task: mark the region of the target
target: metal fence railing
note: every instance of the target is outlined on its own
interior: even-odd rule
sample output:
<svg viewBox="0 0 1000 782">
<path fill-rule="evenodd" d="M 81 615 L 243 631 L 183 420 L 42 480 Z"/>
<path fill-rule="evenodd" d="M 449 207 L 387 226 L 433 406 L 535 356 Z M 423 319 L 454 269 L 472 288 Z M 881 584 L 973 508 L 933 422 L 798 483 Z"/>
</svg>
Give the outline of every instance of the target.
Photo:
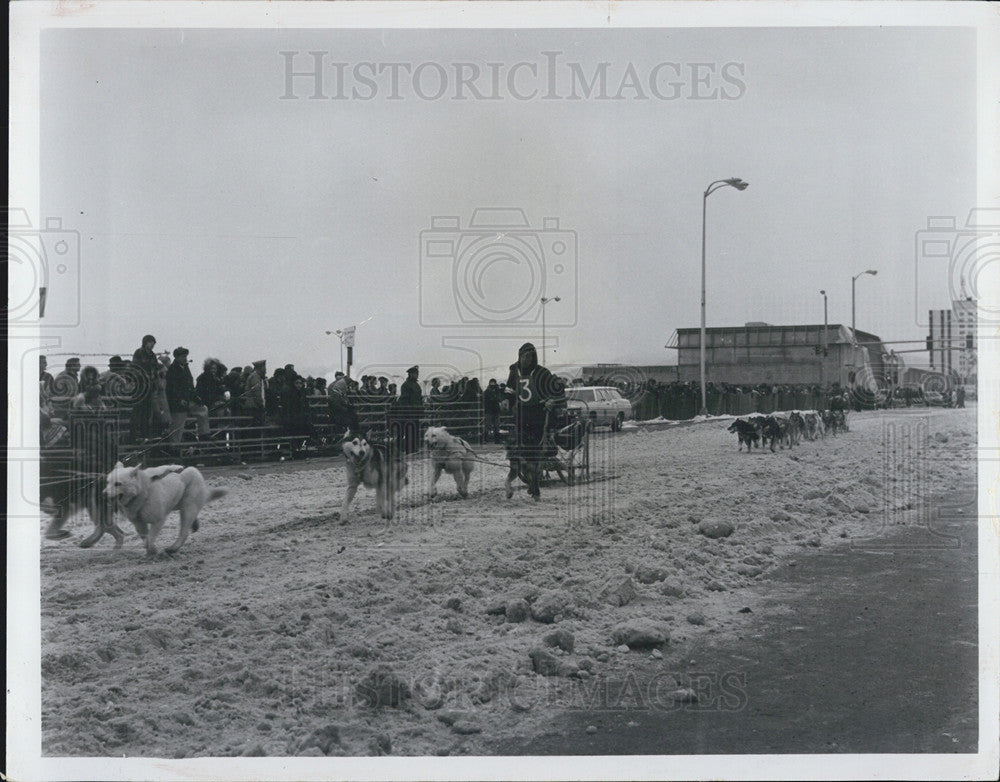
<svg viewBox="0 0 1000 782">
<path fill-rule="evenodd" d="M 171 439 L 168 425 L 161 425 L 148 432 L 133 431 L 136 421 L 131 405 L 118 404 L 98 411 L 82 412 L 60 405 L 51 410 L 55 417 L 66 424 L 66 434 L 59 443 L 42 449 L 42 457 L 62 475 L 75 468 L 70 463 L 81 442 L 93 440 L 82 432 L 98 432 L 112 443 L 101 453 L 113 453 L 112 465 L 119 457 L 128 464 L 156 465 L 173 461 L 239 464 L 306 455 L 331 455 L 339 452 L 337 443 L 347 427 L 333 415 L 327 397 L 308 397 L 308 413 L 292 421 L 279 414 L 266 417 L 262 424 L 257 416 L 234 413 L 228 404 L 209 412 L 209 435 L 195 438 L 196 420 L 189 417 L 179 438 Z M 407 438 L 406 446 L 410 452 L 419 449 L 421 437 L 428 426 L 442 426 L 476 446 L 482 443 L 486 423 L 481 404 L 460 402 L 429 404 L 417 410 L 400 409 L 389 400 L 354 399 L 352 405 L 359 432 Z M 101 470 L 107 460 L 101 458 Z"/>
</svg>

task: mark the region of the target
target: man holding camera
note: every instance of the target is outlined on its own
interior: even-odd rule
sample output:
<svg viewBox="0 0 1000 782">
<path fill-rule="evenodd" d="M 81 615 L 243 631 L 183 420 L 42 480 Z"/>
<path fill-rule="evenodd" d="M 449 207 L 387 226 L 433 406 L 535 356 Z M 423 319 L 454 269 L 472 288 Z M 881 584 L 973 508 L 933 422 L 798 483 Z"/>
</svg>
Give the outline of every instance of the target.
<svg viewBox="0 0 1000 782">
<path fill-rule="evenodd" d="M 513 404 L 515 429 L 513 442 L 508 446 L 508 455 L 511 465 L 505 484 L 507 499 L 511 498 L 514 492 L 512 482 L 519 473 L 519 466 L 523 466 L 523 476 L 528 484 L 528 492 L 537 502 L 540 498 L 539 483 L 544 446 L 543 442 L 546 413 L 553 411 L 560 404 L 565 405 L 565 393 L 562 381 L 538 363 L 537 353 L 533 343 L 526 343 L 519 348 L 518 361 L 510 365 L 510 371 L 504 391 L 507 398 L 504 402 L 505 408 Z"/>
</svg>

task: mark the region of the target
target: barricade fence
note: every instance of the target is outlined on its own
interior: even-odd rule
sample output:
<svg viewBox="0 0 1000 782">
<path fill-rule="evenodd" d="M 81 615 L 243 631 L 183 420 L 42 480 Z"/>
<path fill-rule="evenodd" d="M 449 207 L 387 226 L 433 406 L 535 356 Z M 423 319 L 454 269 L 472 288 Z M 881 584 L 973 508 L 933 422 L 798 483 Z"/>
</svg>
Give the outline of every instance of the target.
<svg viewBox="0 0 1000 782">
<path fill-rule="evenodd" d="M 64 404 L 52 404 L 54 417 L 66 424 L 65 434 L 60 441 L 42 449 L 42 457 L 49 465 L 59 461 L 58 474 L 69 475 L 73 453 L 95 438 L 81 432 L 99 433 L 103 443 L 110 439 L 111 445 L 102 445 L 103 453 L 110 453 L 127 464 L 150 466 L 178 461 L 211 464 L 238 464 L 282 459 L 336 454 L 340 452 L 339 441 L 349 427 L 362 436 L 403 438 L 408 452 L 416 452 L 422 445 L 420 439 L 428 426 L 442 426 L 476 446 L 484 442 L 486 420 L 481 403 L 435 403 L 412 410 L 393 405 L 391 400 L 352 399 L 353 426 L 349 426 L 342 416 L 332 414 L 327 396 L 308 397 L 308 414 L 293 421 L 278 413 L 264 416 L 234 413 L 228 403 L 208 412 L 208 435 L 197 436 L 197 418 L 189 415 L 180 434 L 171 435 L 171 425 L 162 422 L 147 433 L 134 430 L 136 422 L 132 405 L 109 405 L 99 411 L 77 411 Z"/>
<path fill-rule="evenodd" d="M 174 461 L 235 464 L 339 453 L 338 441 L 348 428 L 342 416 L 334 414 L 328 396 L 308 396 L 308 413 L 291 421 L 279 411 L 263 416 L 228 402 L 208 411 L 209 434 L 196 438 L 196 417 L 188 416 L 179 435 L 170 436 L 171 425 L 162 422 L 149 433 L 135 433 L 134 404 L 113 401 L 98 412 L 77 412 L 57 398 L 52 400 L 53 413 L 72 427 L 74 421 L 105 422 L 97 430 L 103 439 L 113 438 L 113 446 L 101 446 L 128 464 L 156 465 Z M 405 440 L 407 452 L 416 452 L 422 445 L 419 440 L 428 426 L 442 426 L 476 446 L 493 441 L 486 429 L 488 421 L 481 402 L 425 402 L 422 408 L 402 409 L 389 398 L 354 397 L 350 403 L 359 435 L 391 436 Z M 764 394 L 712 392 L 706 396 L 710 415 L 743 415 L 795 409 L 822 409 L 825 400 L 819 391 L 796 390 Z M 639 422 L 655 419 L 686 420 L 696 416 L 702 402 L 696 390 L 648 389 L 632 394 L 633 418 Z M 512 413 L 501 412 L 499 428 L 502 435 L 512 430 Z"/>
</svg>

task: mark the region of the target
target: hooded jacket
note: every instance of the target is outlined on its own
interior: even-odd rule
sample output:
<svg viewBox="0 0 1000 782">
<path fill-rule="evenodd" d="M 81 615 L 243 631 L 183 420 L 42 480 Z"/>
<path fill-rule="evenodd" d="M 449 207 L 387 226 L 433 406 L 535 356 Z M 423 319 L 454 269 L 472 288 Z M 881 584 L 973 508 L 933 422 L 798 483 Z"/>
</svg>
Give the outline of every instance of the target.
<svg viewBox="0 0 1000 782">
<path fill-rule="evenodd" d="M 566 398 L 562 381 L 545 368 L 539 365 L 536 350 L 533 344 L 529 342 L 520 347 L 518 361 L 510 365 L 510 371 L 504 393 L 514 397 L 514 401 L 519 408 L 538 408 L 549 400 L 561 401 Z M 530 362 L 528 370 L 522 370 L 520 366 L 520 357 L 529 355 Z"/>
</svg>

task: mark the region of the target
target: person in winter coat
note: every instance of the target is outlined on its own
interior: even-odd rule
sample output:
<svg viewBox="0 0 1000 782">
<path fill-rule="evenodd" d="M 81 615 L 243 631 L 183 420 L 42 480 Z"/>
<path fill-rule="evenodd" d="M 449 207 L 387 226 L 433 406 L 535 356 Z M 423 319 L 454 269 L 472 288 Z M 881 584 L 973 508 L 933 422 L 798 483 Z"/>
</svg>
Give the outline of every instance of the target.
<svg viewBox="0 0 1000 782">
<path fill-rule="evenodd" d="M 157 367 L 150 400 L 151 412 L 150 432 L 156 436 L 169 431 L 172 420 L 166 393 L 166 382 L 167 372 L 171 363 L 170 354 L 164 353 L 158 359 Z"/>
<path fill-rule="evenodd" d="M 207 407 L 210 413 L 220 410 L 225 404 L 225 388 L 219 375 L 219 360 L 212 358 L 206 358 L 203 364 L 203 371 L 198 377 L 195 384 L 195 395 L 200 402 Z"/>
<path fill-rule="evenodd" d="M 419 425 L 423 410 L 423 393 L 418 381 L 419 375 L 419 367 L 415 365 L 407 369 L 407 378 L 402 385 L 398 399 L 393 405 L 391 416 L 391 428 L 396 442 L 405 454 L 416 452 L 420 448 L 419 435 Z"/>
<path fill-rule="evenodd" d="M 129 400 L 131 396 L 131 391 L 129 387 L 129 381 L 125 378 L 126 365 L 120 356 L 115 355 L 110 358 L 107 371 L 101 374 L 99 379 L 102 390 L 102 395 L 105 401 L 113 405 L 120 405 Z"/>
<path fill-rule="evenodd" d="M 135 402 L 133 406 L 130 427 L 132 439 L 137 443 L 149 437 L 152 430 L 154 414 L 153 398 L 157 376 L 160 364 L 154 351 L 156 340 L 153 335 L 148 334 L 143 336 L 140 347 L 134 352 L 129 370 L 130 379 L 135 386 L 134 394 Z"/>
<path fill-rule="evenodd" d="M 244 388 L 244 380 L 242 370 L 238 367 L 233 367 L 228 373 L 222 381 L 225 388 L 229 395 L 231 416 L 238 416 L 242 413 L 241 398 Z"/>
<path fill-rule="evenodd" d="M 508 449 L 508 457 L 512 463 L 505 484 L 507 498 L 513 497 L 512 480 L 519 475 L 519 463 L 523 465 L 529 493 L 536 501 L 540 499 L 539 483 L 543 453 L 543 441 L 546 412 L 552 412 L 560 405 L 565 405 L 565 393 L 562 381 L 538 363 L 537 353 L 533 343 L 524 343 L 519 350 L 518 361 L 511 365 L 505 391 L 508 398 L 505 403 L 514 407 L 515 437 Z"/>
<path fill-rule="evenodd" d="M 247 377 L 242 396 L 244 414 L 251 416 L 251 426 L 260 427 L 264 425 L 266 404 L 268 396 L 268 381 L 266 375 L 266 363 L 263 359 L 253 362 L 253 369 Z"/>
<path fill-rule="evenodd" d="M 318 439 L 311 420 L 311 412 L 307 394 L 305 381 L 301 376 L 294 373 L 290 374 L 286 371 L 286 378 L 292 378 L 281 395 L 281 421 L 284 434 L 304 438 L 296 441 L 292 444 L 293 457 L 300 453 L 305 438 Z"/>
<path fill-rule="evenodd" d="M 39 355 L 40 373 L 40 385 L 42 393 L 47 397 L 51 396 L 54 382 L 54 377 L 47 370 L 47 358 L 43 355 Z"/>
<path fill-rule="evenodd" d="M 173 352 L 174 359 L 167 371 L 166 382 L 166 394 L 171 417 L 171 427 L 168 439 L 173 443 L 181 443 L 185 422 L 190 415 L 196 418 L 196 430 L 198 440 L 207 438 L 209 434 L 208 408 L 200 402 L 196 394 L 193 377 L 188 366 L 189 362 L 188 358 L 189 352 L 186 348 L 178 347 Z"/>
<path fill-rule="evenodd" d="M 333 383 L 329 384 L 327 391 L 331 430 L 331 437 L 335 440 L 345 434 L 348 430 L 357 436 L 360 431 L 360 423 L 348 391 L 348 380 L 343 372 L 337 372 Z"/>
<path fill-rule="evenodd" d="M 492 436 L 494 443 L 501 443 L 499 430 L 502 396 L 501 389 L 495 378 L 491 378 L 483 394 L 483 405 L 485 420 L 485 437 Z"/>
</svg>

